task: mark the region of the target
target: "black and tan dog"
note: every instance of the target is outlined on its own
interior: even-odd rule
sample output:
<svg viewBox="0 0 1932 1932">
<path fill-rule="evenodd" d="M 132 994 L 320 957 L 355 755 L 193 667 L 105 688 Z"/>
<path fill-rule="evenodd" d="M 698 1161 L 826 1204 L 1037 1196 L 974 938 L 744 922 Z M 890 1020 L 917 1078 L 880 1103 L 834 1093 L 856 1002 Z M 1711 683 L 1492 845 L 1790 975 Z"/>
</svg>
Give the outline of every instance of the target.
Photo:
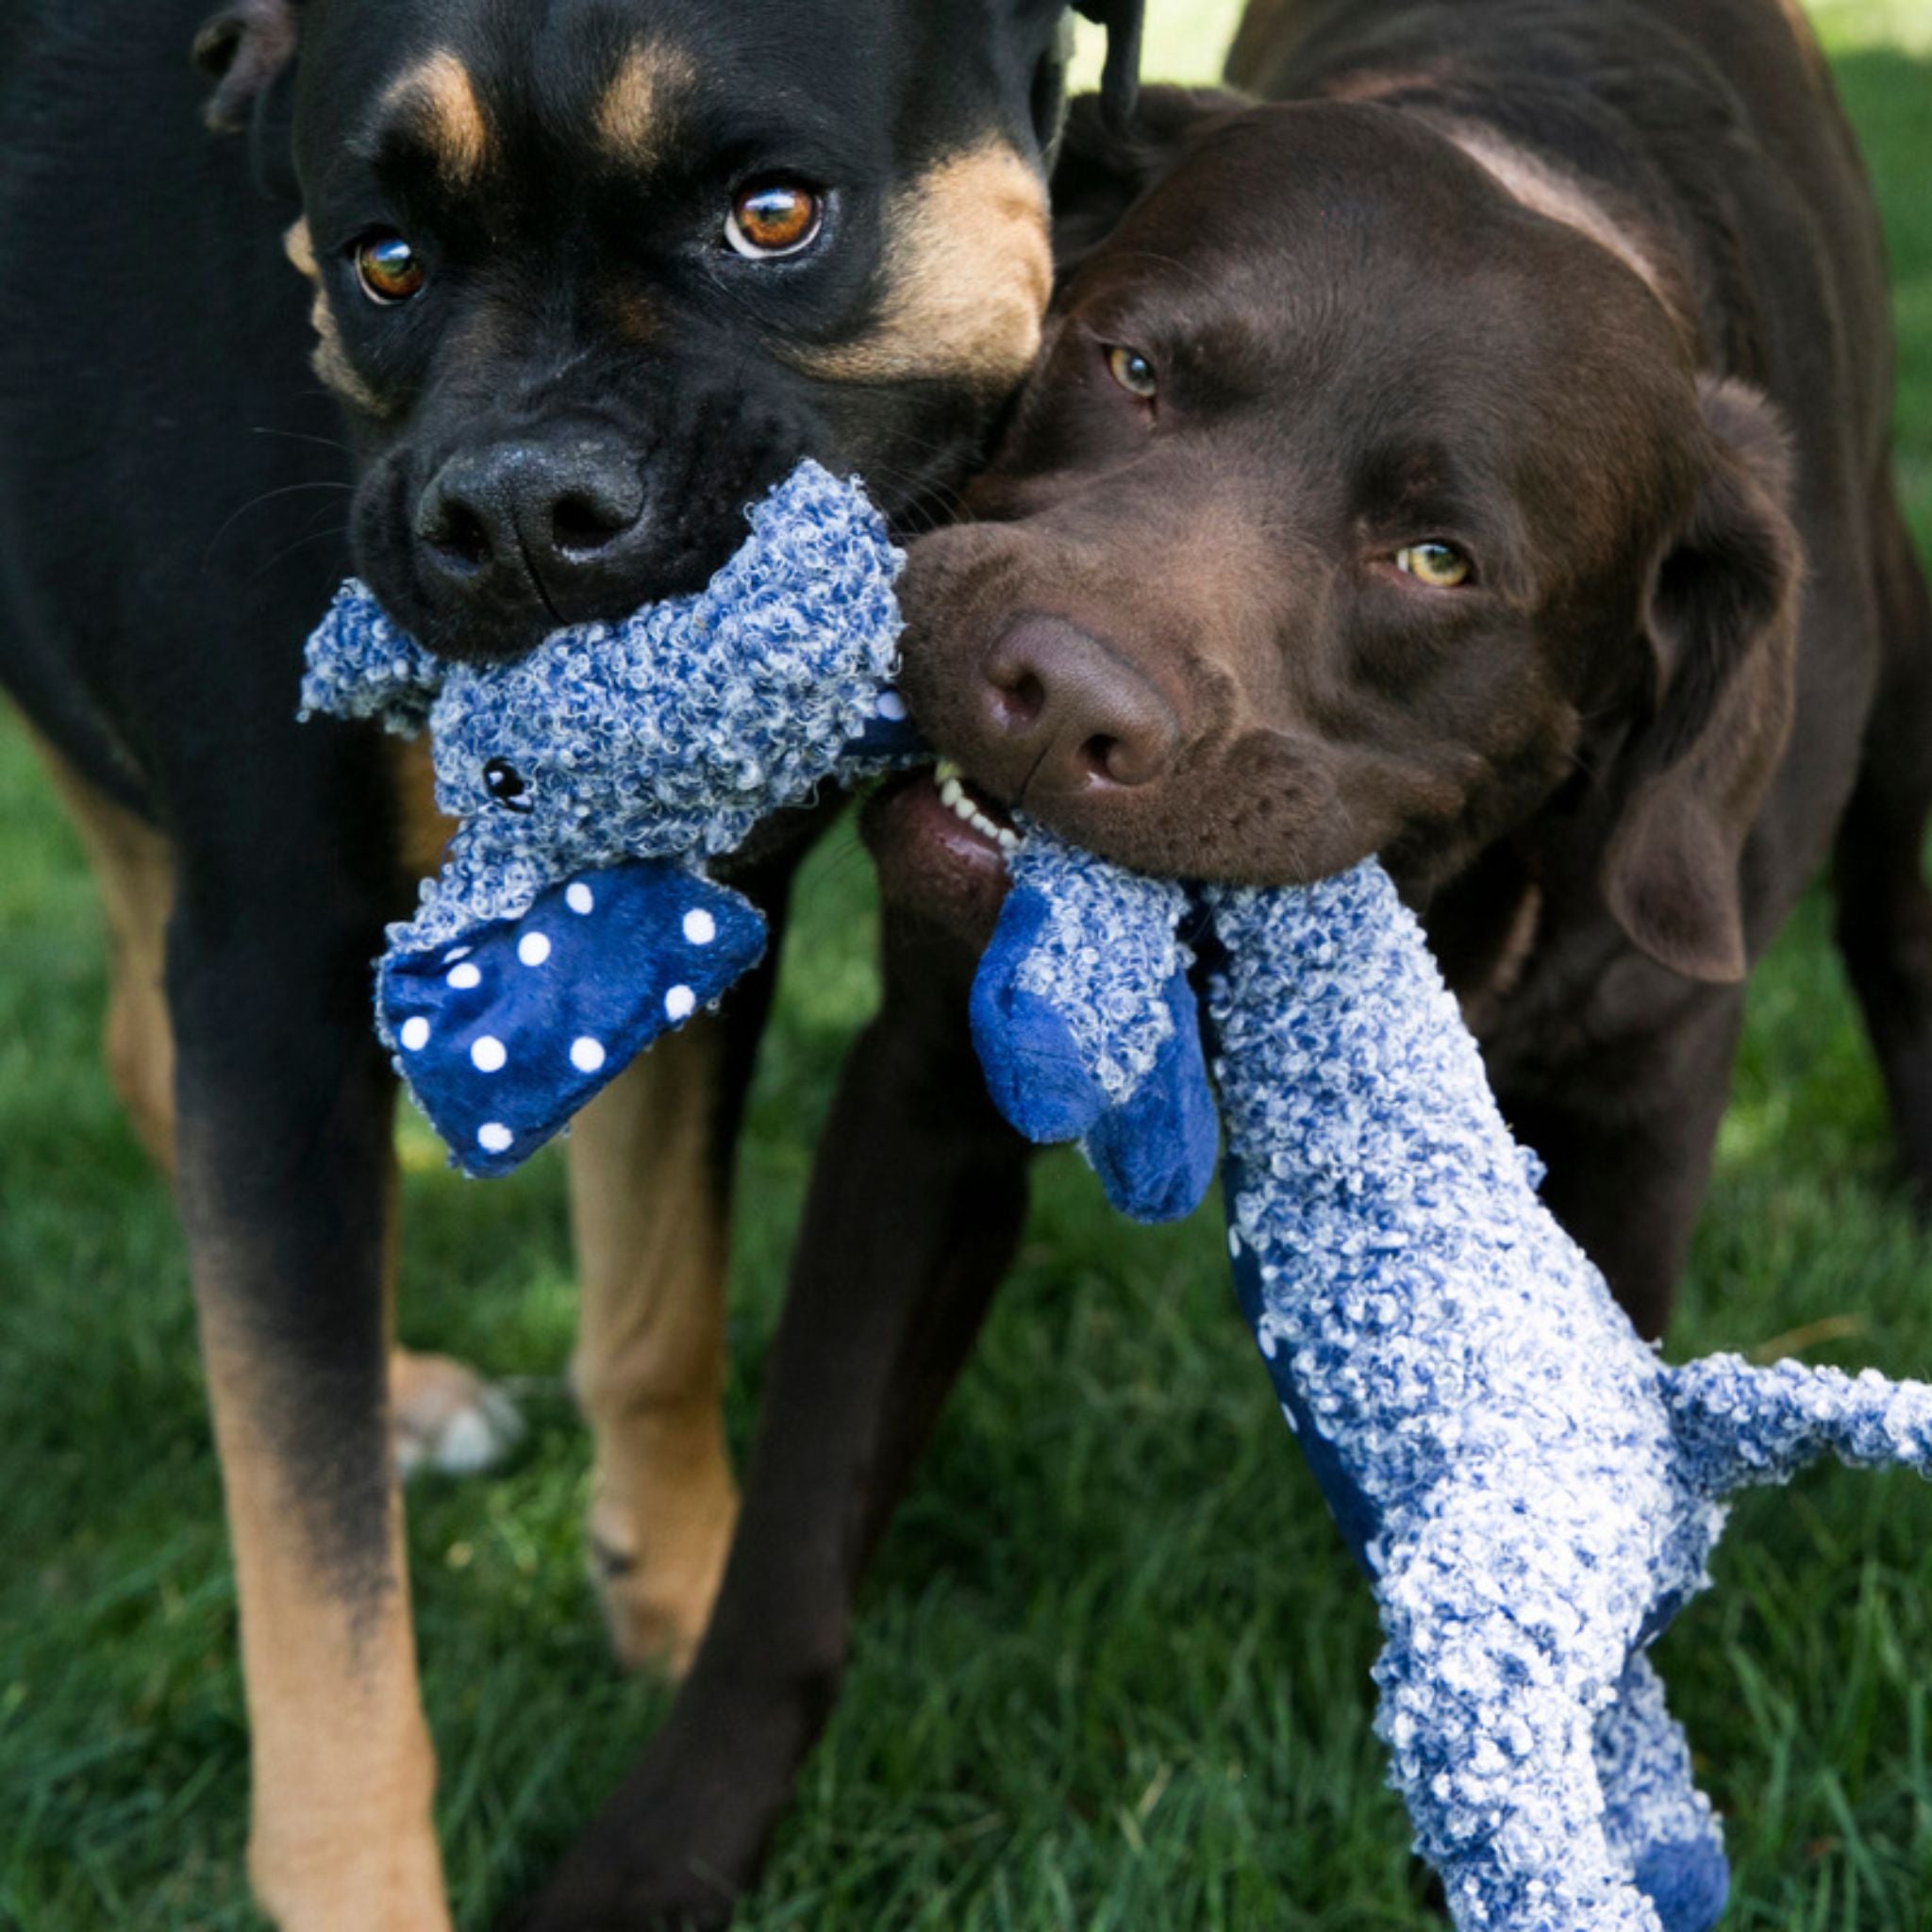
<svg viewBox="0 0 1932 1932">
<path fill-rule="evenodd" d="M 75 812 L 99 872 L 117 949 L 108 1049 L 120 1091 L 175 1185 L 189 1239 L 238 1569 L 255 1772 L 251 1867 L 260 1900 L 287 1927 L 345 1932 L 446 1925 L 391 1446 L 391 1083 L 369 1035 L 369 961 L 441 837 L 412 780 L 366 732 L 293 725 L 300 641 L 351 560 L 403 619 L 447 652 L 514 654 L 560 621 L 612 615 L 703 581 L 742 535 L 741 508 L 806 454 L 863 475 L 902 516 L 956 481 L 1033 356 L 1051 281 L 1043 178 L 1062 104 L 1063 0 L 243 0 L 204 24 L 205 0 L 15 0 L 0 21 L 0 666 Z M 764 1000 L 755 992 L 619 1084 L 582 1125 L 572 1157 L 585 1303 L 577 1380 L 597 1441 L 594 1520 L 619 1648 L 685 1661 L 713 1597 L 736 1504 L 717 1417 L 728 1149 Z M 1128 0 L 1081 0 L 1112 27 L 1111 87 L 1130 97 L 1140 9 Z M 454 1369 L 401 1358 L 394 1406 L 444 1399 Z M 678 1905 L 675 1894 L 632 1887 L 624 1924 Z M 790 861 L 777 853 L 753 882 L 777 911 Z"/>
<path fill-rule="evenodd" d="M 1920 865 L 1932 784 L 1932 617 L 1889 473 L 1890 333 L 1878 224 L 1824 62 L 1796 11 L 1775 0 L 1262 0 L 1245 22 L 1231 75 L 1284 105 L 1154 93 L 1124 141 L 1079 116 L 1054 188 L 1065 275 L 1042 358 L 967 521 L 913 546 L 907 688 L 927 729 L 983 783 L 953 806 L 921 776 L 868 813 L 888 891 L 887 1009 L 848 1063 L 772 1370 L 735 1552 L 698 1662 L 630 1788 L 566 1873 L 557 1932 L 655 1893 L 680 1858 L 740 1881 L 837 1687 L 857 1577 L 938 1398 L 970 1344 L 1020 1217 L 1024 1154 L 988 1124 L 960 1023 L 965 970 L 1003 890 L 993 812 L 1017 803 L 1105 853 L 1159 870 L 1275 882 L 1383 853 L 1425 911 L 1515 1124 L 1549 1161 L 1549 1197 L 1650 1333 L 1661 1327 L 1702 1194 L 1740 1018 L 1742 977 L 1827 855 L 1835 854 L 1840 938 L 1890 1094 L 1907 1171 L 1932 1194 L 1932 908 Z M 884 1211 L 845 1150 L 870 1144 L 920 1183 Z M 881 1256 L 946 1263 L 908 1268 L 894 1300 Z"/>
</svg>

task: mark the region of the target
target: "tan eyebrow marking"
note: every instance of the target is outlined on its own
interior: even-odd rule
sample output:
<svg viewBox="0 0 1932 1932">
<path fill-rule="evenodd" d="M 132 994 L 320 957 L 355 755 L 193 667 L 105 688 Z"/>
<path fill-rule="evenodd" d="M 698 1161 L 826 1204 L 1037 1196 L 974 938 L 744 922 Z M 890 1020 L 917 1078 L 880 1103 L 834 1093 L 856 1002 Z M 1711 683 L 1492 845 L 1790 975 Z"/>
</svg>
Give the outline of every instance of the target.
<svg viewBox="0 0 1932 1932">
<path fill-rule="evenodd" d="M 436 154 L 442 175 L 453 184 L 461 185 L 476 177 L 490 158 L 493 140 L 471 75 L 455 52 L 441 48 L 399 75 L 383 93 L 384 111 L 408 115 Z"/>
<path fill-rule="evenodd" d="M 957 375 L 990 386 L 1018 381 L 1038 351 L 1053 279 L 1044 186 L 1037 172 L 1008 144 L 996 139 L 950 156 L 897 193 L 885 212 L 887 290 L 874 325 L 851 341 L 789 356 L 805 373 L 829 380 L 874 384 Z"/>
<path fill-rule="evenodd" d="M 285 232 L 284 250 L 291 264 L 315 286 L 309 319 L 318 341 L 309 359 L 318 377 L 345 401 L 376 417 L 387 414 L 386 407 L 355 372 L 344 349 L 330 301 L 322 279 L 308 222 L 300 218 Z"/>
<path fill-rule="evenodd" d="M 688 92 L 697 81 L 696 66 L 685 50 L 662 42 L 641 42 L 630 47 L 596 107 L 594 120 L 602 144 L 621 160 L 637 167 L 649 167 L 662 158 L 674 118 L 674 97 Z"/>
</svg>

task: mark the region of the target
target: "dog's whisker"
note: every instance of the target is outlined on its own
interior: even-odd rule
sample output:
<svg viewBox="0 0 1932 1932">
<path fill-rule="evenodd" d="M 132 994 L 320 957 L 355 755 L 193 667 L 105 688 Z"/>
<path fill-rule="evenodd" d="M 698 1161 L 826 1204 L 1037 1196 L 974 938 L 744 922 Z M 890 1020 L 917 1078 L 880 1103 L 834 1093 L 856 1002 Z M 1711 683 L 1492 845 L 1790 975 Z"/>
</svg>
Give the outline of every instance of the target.
<svg viewBox="0 0 1932 1932">
<path fill-rule="evenodd" d="M 349 533 L 348 525 L 341 525 L 327 530 L 318 531 L 297 539 L 266 561 L 250 581 L 258 581 L 298 551 L 309 544 L 327 540 L 344 539 Z"/>
<path fill-rule="evenodd" d="M 270 437 L 311 444 L 335 451 L 353 458 L 356 451 L 344 441 L 304 432 L 297 432 L 272 425 L 251 425 L 248 433 L 258 436 Z"/>
<path fill-rule="evenodd" d="M 294 494 L 319 491 L 353 493 L 353 486 L 339 479 L 320 479 L 287 485 L 262 492 L 244 503 L 225 519 L 210 538 L 203 558 L 205 565 L 222 540 L 234 525 L 252 511 L 273 501 Z"/>
</svg>

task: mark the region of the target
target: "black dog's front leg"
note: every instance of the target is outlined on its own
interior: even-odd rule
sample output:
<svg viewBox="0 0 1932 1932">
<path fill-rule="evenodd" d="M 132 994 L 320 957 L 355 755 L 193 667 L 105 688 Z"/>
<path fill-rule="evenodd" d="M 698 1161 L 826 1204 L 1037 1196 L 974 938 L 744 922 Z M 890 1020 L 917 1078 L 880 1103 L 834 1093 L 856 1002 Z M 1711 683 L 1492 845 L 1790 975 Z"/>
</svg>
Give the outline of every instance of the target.
<svg viewBox="0 0 1932 1932">
<path fill-rule="evenodd" d="M 642 1759 L 521 1924 L 532 1932 L 724 1924 L 738 1893 L 754 1878 L 801 1764 L 830 1715 L 846 1657 L 855 1589 L 1011 1259 L 1024 1215 L 1026 1150 L 991 1110 L 964 1024 L 972 954 L 890 922 L 885 1005 L 850 1054 L 821 1147 L 786 1306 L 774 1349 L 739 1529 L 711 1624 L 673 1711 Z"/>
<path fill-rule="evenodd" d="M 250 1867 L 259 1902 L 287 1932 L 445 1932 L 449 1923 L 430 1808 L 435 1766 L 417 1692 L 401 1508 L 391 1446 L 385 1279 L 391 1240 L 392 1084 L 369 1024 L 370 963 L 393 898 L 381 762 L 359 736 L 315 730 L 255 784 L 208 785 L 208 811 L 221 822 L 184 837 L 167 951 L 167 998 L 175 1040 L 177 1176 L 234 1551 L 251 1739 L 253 1794 Z M 232 749 L 216 774 L 247 761 Z"/>
</svg>

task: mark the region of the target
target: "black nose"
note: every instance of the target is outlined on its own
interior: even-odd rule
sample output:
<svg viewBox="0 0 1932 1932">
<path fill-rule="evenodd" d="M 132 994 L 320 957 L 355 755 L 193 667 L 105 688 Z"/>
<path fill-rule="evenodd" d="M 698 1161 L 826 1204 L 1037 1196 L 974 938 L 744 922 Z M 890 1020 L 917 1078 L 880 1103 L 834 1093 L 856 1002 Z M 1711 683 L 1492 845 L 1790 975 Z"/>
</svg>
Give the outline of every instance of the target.
<svg viewBox="0 0 1932 1932">
<path fill-rule="evenodd" d="M 1081 792 L 1098 787 L 1132 788 L 1150 784 L 1171 771 L 1180 746 L 1183 727 L 1174 708 L 1148 678 L 1108 644 L 1059 618 L 1024 617 L 1007 633 L 987 658 L 977 704 L 986 745 L 974 769 L 1011 802 Z"/>
<path fill-rule="evenodd" d="M 586 437 L 533 442 L 512 441 L 458 452 L 434 475 L 419 496 L 413 525 L 422 569 L 437 587 L 473 604 L 541 602 L 560 617 L 573 620 L 627 615 L 629 604 L 609 608 L 644 540 L 645 491 L 636 458 L 613 441 Z"/>
</svg>

